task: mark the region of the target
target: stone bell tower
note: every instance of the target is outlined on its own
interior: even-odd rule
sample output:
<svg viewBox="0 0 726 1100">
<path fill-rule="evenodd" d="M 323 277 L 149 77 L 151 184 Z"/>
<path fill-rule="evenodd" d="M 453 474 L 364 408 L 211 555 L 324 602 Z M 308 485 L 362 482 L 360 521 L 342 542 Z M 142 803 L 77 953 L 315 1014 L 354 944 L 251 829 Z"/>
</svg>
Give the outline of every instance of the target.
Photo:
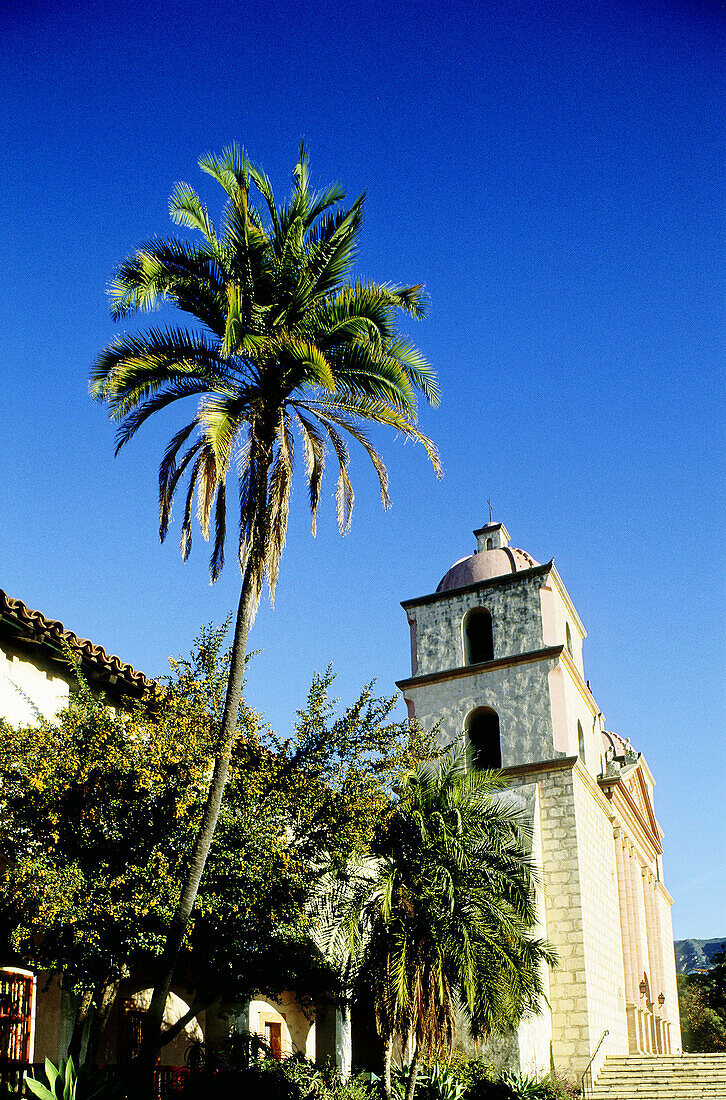
<svg viewBox="0 0 726 1100">
<path fill-rule="evenodd" d="M 552 561 L 542 565 L 524 551 L 513 547 L 504 524 L 492 522 L 475 531 L 476 551 L 452 565 L 433 593 L 403 601 L 411 632 L 411 676 L 398 683 L 410 710 L 425 728 L 439 725 L 442 746 L 464 740 L 470 766 L 504 769 L 514 798 L 525 812 L 531 825 L 533 856 L 542 873 L 536 890 L 540 932 L 554 947 L 561 961 L 548 977 L 548 992 L 542 1015 L 523 1021 L 515 1034 L 487 1053 L 490 1058 L 527 1070 L 546 1071 L 551 1063 L 575 1076 L 583 1072 L 593 1054 L 666 1053 L 680 1049 L 669 895 L 662 882 L 661 833 L 652 809 L 653 778 L 644 759 L 628 742 L 604 730 L 603 716 L 584 677 L 582 647 L 586 632 Z"/>
<path fill-rule="evenodd" d="M 586 632 L 552 562 L 542 565 L 524 551 L 510 546 L 510 536 L 502 523 L 490 522 L 474 532 L 478 549 L 449 569 L 433 594 L 403 601 L 411 629 L 412 677 L 398 683 L 410 708 L 424 726 L 440 722 L 444 744 L 465 736 L 479 765 L 505 768 L 579 755 L 594 776 L 599 774 L 602 751 L 597 707 L 582 677 L 582 645 Z"/>
</svg>

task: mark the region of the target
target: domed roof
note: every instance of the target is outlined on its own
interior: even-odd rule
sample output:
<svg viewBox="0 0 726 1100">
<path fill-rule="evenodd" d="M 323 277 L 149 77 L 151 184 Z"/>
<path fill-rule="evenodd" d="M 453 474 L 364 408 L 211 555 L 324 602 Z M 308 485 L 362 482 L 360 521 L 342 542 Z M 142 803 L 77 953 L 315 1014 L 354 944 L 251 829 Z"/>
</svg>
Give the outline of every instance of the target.
<svg viewBox="0 0 726 1100">
<path fill-rule="evenodd" d="M 483 528 L 474 532 L 477 537 L 479 548 L 473 555 L 460 559 L 449 569 L 440 582 L 436 591 L 443 592 L 499 577 L 509 575 L 532 568 L 540 564 L 525 551 L 508 545 L 509 539 L 508 533 L 502 524 L 490 522 Z"/>
</svg>

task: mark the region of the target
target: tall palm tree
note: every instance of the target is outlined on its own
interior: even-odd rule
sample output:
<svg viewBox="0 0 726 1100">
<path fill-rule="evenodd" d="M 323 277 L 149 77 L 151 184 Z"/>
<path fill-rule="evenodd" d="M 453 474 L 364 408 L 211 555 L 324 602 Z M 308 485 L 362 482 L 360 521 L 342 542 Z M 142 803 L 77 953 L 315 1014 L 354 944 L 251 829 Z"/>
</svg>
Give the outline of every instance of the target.
<svg viewBox="0 0 726 1100">
<path fill-rule="evenodd" d="M 240 707 L 248 634 L 266 578 L 272 599 L 285 540 L 297 434 L 301 442 L 314 531 L 326 456 L 331 449 L 337 461 L 337 516 L 342 534 L 349 528 L 353 500 L 346 435 L 365 448 L 378 476 L 384 509 L 390 505 L 385 464 L 365 433 L 364 424 L 384 425 L 422 444 L 440 476 L 436 447 L 417 427 L 416 393 L 435 406 L 440 396 L 434 373 L 419 351 L 397 332 L 398 314 L 419 318 L 426 314 L 423 288 L 349 280 L 363 216 L 364 196 L 345 209 L 343 191 L 336 184 L 321 192 L 311 190 L 307 151 L 301 145 L 290 200 L 278 206 L 267 175 L 250 164 L 242 150 L 232 145 L 219 157 L 207 154 L 198 163 L 226 192 L 227 203 L 218 229 L 196 191 L 179 182 L 170 199 L 171 220 L 196 232 L 197 239 L 152 240 L 120 264 L 111 287 L 111 309 L 115 320 L 169 301 L 196 321 L 194 327 L 151 328 L 140 334 L 119 336 L 100 354 L 91 376 L 91 396 L 106 403 L 118 427 L 117 452 L 155 412 L 186 398 L 197 397 L 196 409 L 168 443 L 159 470 L 161 540 L 167 535 L 174 496 L 183 478 L 188 478 L 181 528 L 182 557 L 190 554 L 193 505 L 205 539 L 214 531 L 210 570 L 214 581 L 223 567 L 227 524 L 229 474 L 238 481 L 239 563 L 243 578 L 234 634 L 231 668 L 217 756 L 205 811 L 166 944 L 148 1017 L 146 1057 L 152 1059 L 160 1032 L 163 1009 L 216 826 Z M 261 205 L 250 202 L 253 187 Z"/>
<path fill-rule="evenodd" d="M 551 948 L 534 934 L 536 917 L 530 831 L 520 809 L 501 791 L 507 781 L 498 772 L 466 770 L 465 750 L 455 746 L 439 760 L 419 764 L 401 786 L 398 799 L 377 840 L 371 861 L 354 869 L 348 879 L 324 882 L 317 897 L 318 942 L 340 973 L 349 973 L 360 991 L 372 993 L 378 1028 L 384 1041 L 384 1093 L 390 1098 L 391 1053 L 394 1037 L 415 1045 L 406 1096 L 412 1100 L 420 1059 L 451 1049 L 458 1018 L 476 1039 L 514 1027 L 525 1014 L 541 1011 L 543 965 L 556 963 Z"/>
</svg>

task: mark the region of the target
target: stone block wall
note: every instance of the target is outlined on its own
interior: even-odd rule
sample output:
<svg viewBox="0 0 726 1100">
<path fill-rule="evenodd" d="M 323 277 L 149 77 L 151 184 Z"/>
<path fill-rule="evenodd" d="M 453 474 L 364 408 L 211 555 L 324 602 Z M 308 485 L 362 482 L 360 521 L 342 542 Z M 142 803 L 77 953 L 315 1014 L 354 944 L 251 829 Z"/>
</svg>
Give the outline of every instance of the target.
<svg viewBox="0 0 726 1100">
<path fill-rule="evenodd" d="M 521 579 L 503 578 L 501 583 L 484 583 L 480 586 L 457 595 L 447 593 L 440 598 L 406 607 L 410 622 L 415 619 L 416 675 L 426 675 L 464 665 L 462 622 L 467 612 L 475 607 L 486 607 L 492 616 L 494 659 L 535 651 L 543 647 L 541 608 L 539 592 L 545 578 L 540 575 Z"/>
<path fill-rule="evenodd" d="M 610 1032 L 600 1050 L 599 1058 L 603 1061 L 607 1054 L 627 1054 L 628 1043 L 619 898 L 613 827 L 605 800 L 589 776 L 585 775 L 578 764 L 573 772 L 573 787 L 580 874 L 580 886 L 583 926 L 590 1054 L 594 1051 L 605 1029 Z M 600 1067 L 593 1064 L 594 1073 Z"/>
<path fill-rule="evenodd" d="M 553 749 L 552 722 L 548 677 L 548 671 L 553 665 L 553 660 L 538 660 L 509 667 L 491 669 L 453 678 L 407 687 L 405 694 L 414 704 L 416 716 L 423 727 L 430 728 L 441 721 L 441 744 L 448 744 L 462 736 L 466 715 L 477 706 L 491 706 L 499 716 L 503 767 L 515 766 L 523 762 L 548 760 L 559 754 Z"/>
<path fill-rule="evenodd" d="M 559 964 L 549 975 L 552 1028 L 552 1050 L 556 1069 L 574 1074 L 585 1065 L 589 1056 L 589 1022 L 587 1005 L 586 967 L 583 937 L 583 925 L 572 767 L 569 760 L 567 766 L 554 768 L 536 775 L 540 804 L 540 826 L 542 861 L 542 892 L 547 938 L 559 957 Z M 513 780 L 514 787 L 531 782 L 532 777 Z"/>
</svg>

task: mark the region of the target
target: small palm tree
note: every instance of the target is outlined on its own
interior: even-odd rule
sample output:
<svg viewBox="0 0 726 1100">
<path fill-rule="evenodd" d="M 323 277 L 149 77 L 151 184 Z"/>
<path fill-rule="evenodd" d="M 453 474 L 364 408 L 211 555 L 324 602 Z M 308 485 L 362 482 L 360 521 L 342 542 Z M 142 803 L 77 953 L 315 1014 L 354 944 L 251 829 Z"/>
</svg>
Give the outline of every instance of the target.
<svg viewBox="0 0 726 1100">
<path fill-rule="evenodd" d="M 219 748 L 204 815 L 170 930 L 149 1014 L 147 1058 L 152 1058 L 174 969 L 215 830 L 240 708 L 248 636 L 265 578 L 273 599 L 280 558 L 285 542 L 297 434 L 301 443 L 314 531 L 326 457 L 331 450 L 337 461 L 337 514 L 342 534 L 349 526 L 353 501 L 346 436 L 364 447 L 378 475 L 384 508 L 390 505 L 385 464 L 365 433 L 365 424 L 384 425 L 422 444 L 440 476 L 437 449 L 417 427 L 416 392 L 436 406 L 439 393 L 434 373 L 417 349 L 397 333 L 397 315 L 424 316 L 425 302 L 422 286 L 392 286 L 348 280 L 363 217 L 363 196 L 346 209 L 338 185 L 316 193 L 310 187 L 307 152 L 301 146 L 291 200 L 278 206 L 266 174 L 252 166 L 239 148 L 233 145 L 220 156 L 206 155 L 198 163 L 224 190 L 228 199 L 219 230 L 195 190 L 180 182 L 169 200 L 172 220 L 197 232 L 198 240 L 155 240 L 141 247 L 120 265 L 111 288 L 111 309 L 115 320 L 169 301 L 197 322 L 192 328 L 152 328 L 141 334 L 120 336 L 102 352 L 91 375 L 91 395 L 109 406 L 111 418 L 118 423 L 118 451 L 156 411 L 193 396 L 197 409 L 170 440 L 160 465 L 160 538 L 166 538 L 175 493 L 183 478 L 188 477 L 181 528 L 181 549 L 185 560 L 191 549 L 193 503 L 205 539 L 213 532 L 211 579 L 216 580 L 223 566 L 228 517 L 230 473 L 238 483 L 239 563 L 243 576 Z M 261 209 L 249 200 L 253 187 L 262 199 Z"/>
<path fill-rule="evenodd" d="M 393 1038 L 415 1045 L 406 1094 L 412 1100 L 420 1058 L 451 1050 L 458 1015 L 476 1039 L 514 1027 L 526 1013 L 540 1012 L 543 965 L 556 963 L 551 948 L 532 933 L 536 923 L 530 831 L 520 810 L 501 792 L 507 781 L 498 772 L 466 770 L 464 749 L 453 748 L 439 760 L 419 764 L 401 786 L 398 799 L 377 840 L 372 860 L 354 869 L 348 881 L 324 882 L 317 897 L 318 941 L 339 972 L 351 974 L 359 991 L 372 994 L 378 1027 L 384 1041 L 384 1093 L 390 1098 Z"/>
</svg>

